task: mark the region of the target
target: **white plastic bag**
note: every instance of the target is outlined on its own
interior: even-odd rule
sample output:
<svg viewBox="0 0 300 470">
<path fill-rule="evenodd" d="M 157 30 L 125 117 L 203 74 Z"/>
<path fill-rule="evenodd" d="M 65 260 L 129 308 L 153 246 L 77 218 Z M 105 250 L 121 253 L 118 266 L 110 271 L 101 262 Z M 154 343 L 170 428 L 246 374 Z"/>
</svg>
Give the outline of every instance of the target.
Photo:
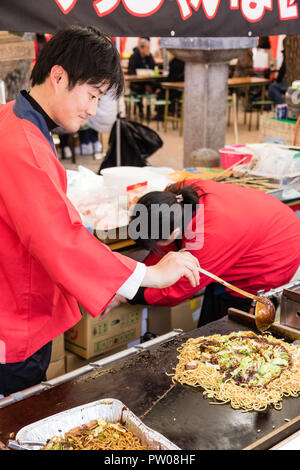
<svg viewBox="0 0 300 470">
<path fill-rule="evenodd" d="M 279 179 L 285 176 L 291 176 L 300 174 L 300 170 L 296 166 L 296 162 L 294 158 L 295 151 L 284 148 L 277 144 L 266 144 L 268 143 L 260 145 L 256 144 L 248 146 L 254 151 L 254 157 L 251 163 L 251 174 Z"/>
<path fill-rule="evenodd" d="M 68 185 L 67 192 L 68 197 L 78 210 L 81 207 L 88 206 L 93 204 L 97 204 L 101 198 L 103 191 L 103 176 L 97 175 L 92 171 L 80 165 L 77 172 L 67 170 Z"/>
</svg>

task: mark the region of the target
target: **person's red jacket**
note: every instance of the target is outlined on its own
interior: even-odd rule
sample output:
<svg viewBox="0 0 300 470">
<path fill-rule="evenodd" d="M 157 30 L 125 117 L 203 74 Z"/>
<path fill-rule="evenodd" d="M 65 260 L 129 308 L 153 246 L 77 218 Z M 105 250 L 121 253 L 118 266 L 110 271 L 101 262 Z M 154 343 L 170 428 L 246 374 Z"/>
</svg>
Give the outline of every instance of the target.
<svg viewBox="0 0 300 470">
<path fill-rule="evenodd" d="M 257 190 L 245 188 L 234 185 L 204 180 L 187 180 L 185 184 L 191 184 L 196 182 L 199 187 L 199 193 L 208 193 L 199 200 L 197 239 L 193 241 L 183 237 L 182 248 L 186 248 L 199 259 L 201 267 L 242 289 L 254 294 L 261 289 L 268 290 L 282 285 L 290 281 L 300 264 L 300 220 L 292 209 L 272 196 Z M 174 306 L 189 298 L 214 281 L 201 273 L 199 286 L 192 288 L 188 281 L 183 278 L 171 287 L 163 289 L 145 288 L 144 297 L 148 304 Z M 145 265 L 154 265 L 161 257 L 152 253 L 145 260 Z M 173 245 L 164 248 L 164 252 L 177 249 Z M 195 217 L 191 224 L 197 223 Z M 232 296 L 236 294 L 230 290 Z M 191 225 L 187 228 L 190 232 Z"/>
<path fill-rule="evenodd" d="M 15 101 L 0 107 L 0 138 L 1 142 L 0 159 L 0 282 L 1 289 L 0 302 L 0 334 L 1 350 L 5 349 L 6 355 L 5 360 L 10 363 L 23 361 L 51 340 L 76 324 L 81 318 L 77 300 L 93 316 L 99 315 L 105 308 L 116 292 L 132 274 L 136 266 L 136 262 L 120 254 L 114 253 L 106 246 L 98 241 L 82 224 L 80 216 L 66 196 L 67 184 L 66 171 L 56 157 L 54 144 L 42 115 L 33 109 L 27 100 L 20 93 Z"/>
</svg>

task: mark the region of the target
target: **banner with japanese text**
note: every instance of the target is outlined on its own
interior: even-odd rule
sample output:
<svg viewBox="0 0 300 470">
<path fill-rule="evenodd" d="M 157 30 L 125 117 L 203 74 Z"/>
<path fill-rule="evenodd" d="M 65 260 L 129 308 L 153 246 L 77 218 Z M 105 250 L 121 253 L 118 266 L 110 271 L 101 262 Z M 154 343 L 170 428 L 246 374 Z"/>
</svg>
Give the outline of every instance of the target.
<svg viewBox="0 0 300 470">
<path fill-rule="evenodd" d="M 0 30 L 27 32 L 52 33 L 68 24 L 93 25 L 113 36 L 200 37 L 214 37 L 263 36 L 283 34 L 300 34 L 299 0 L 24 0 L 0 0 Z"/>
</svg>

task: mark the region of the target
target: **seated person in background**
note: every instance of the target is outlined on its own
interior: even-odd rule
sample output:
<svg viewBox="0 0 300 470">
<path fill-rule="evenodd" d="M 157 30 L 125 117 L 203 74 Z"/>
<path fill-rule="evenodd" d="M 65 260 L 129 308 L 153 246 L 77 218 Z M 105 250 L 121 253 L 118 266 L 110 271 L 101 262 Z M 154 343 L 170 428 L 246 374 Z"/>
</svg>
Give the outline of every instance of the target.
<svg viewBox="0 0 300 470">
<path fill-rule="evenodd" d="M 81 155 L 90 155 L 99 153 L 103 150 L 101 144 L 98 139 L 98 132 L 87 125 L 86 126 L 80 129 L 78 133 L 79 134 L 80 146 L 80 151 Z"/>
<path fill-rule="evenodd" d="M 268 36 L 260 36 L 258 42 L 258 48 L 271 50 L 271 44 Z"/>
<path fill-rule="evenodd" d="M 184 81 L 184 72 L 185 66 L 184 62 L 180 60 L 175 57 L 173 57 L 169 64 L 169 73 L 167 77 L 166 77 L 164 81 L 169 82 L 175 82 Z M 171 113 L 174 113 L 175 105 L 175 100 L 181 99 L 182 93 L 178 90 L 174 90 L 170 89 L 169 94 L 170 104 L 169 109 Z M 164 109 L 160 105 L 157 109 L 157 113 L 154 119 L 159 121 L 163 121 L 164 115 Z M 157 96 L 159 100 L 165 98 L 165 90 L 161 88 Z"/>
<path fill-rule="evenodd" d="M 272 67 L 273 61 L 273 54 L 272 52 L 270 40 L 268 36 L 264 37 L 260 37 L 258 43 L 257 50 L 259 51 L 263 51 L 267 54 L 267 58 L 266 62 L 267 70 L 265 70 L 264 75 L 265 79 L 270 77 L 270 68 Z"/>
<path fill-rule="evenodd" d="M 141 38 L 137 46 L 134 50 L 129 60 L 128 69 L 128 75 L 136 74 L 136 69 L 142 68 L 147 69 L 154 69 L 155 63 L 152 55 L 150 51 L 150 42 L 149 38 Z"/>
<path fill-rule="evenodd" d="M 253 69 L 253 52 L 251 48 L 249 48 L 239 57 L 235 66 L 233 74 L 233 78 L 250 77 L 257 75 Z M 249 91 L 248 100 L 248 105 L 253 101 L 258 100 L 261 95 L 261 91 L 260 87 L 251 87 Z M 242 88 L 238 88 L 236 91 L 237 97 L 245 96 L 245 90 Z M 229 94 L 231 95 L 235 91 L 233 88 L 229 88 Z"/>
<path fill-rule="evenodd" d="M 184 81 L 184 62 L 175 57 L 170 61 L 169 66 L 169 73 L 167 78 L 166 81 L 174 82 L 179 81 Z"/>
<path fill-rule="evenodd" d="M 270 100 L 274 101 L 275 104 L 283 104 L 285 103 L 285 99 L 284 94 L 287 88 L 287 84 L 285 79 L 286 69 L 286 59 L 285 50 L 282 51 L 283 55 L 283 61 L 278 73 L 278 75 L 275 81 L 269 85 L 268 91 Z"/>
<path fill-rule="evenodd" d="M 137 245 L 150 251 L 144 262 L 148 267 L 156 263 L 169 250 L 190 252 L 197 258 L 201 267 L 242 289 L 254 294 L 261 289 L 268 291 L 291 281 L 300 266 L 300 220 L 290 208 L 272 196 L 253 189 L 206 180 L 197 179 L 179 182 L 168 187 L 163 191 L 155 191 L 142 196 L 135 207 L 129 229 L 130 236 L 135 238 Z M 200 318 L 199 326 L 216 320 L 227 314 L 228 308 L 232 307 L 249 312 L 252 300 L 241 296 L 216 283 L 204 274 L 200 274 L 200 284 L 194 288 L 183 278 L 171 287 L 161 289 L 147 288 L 140 288 L 130 303 L 146 304 L 172 307 L 190 298 L 206 287 Z"/>
<path fill-rule="evenodd" d="M 153 54 L 153 58 L 154 58 L 156 64 L 161 63 L 163 63 L 163 53 L 161 48 L 159 48 L 155 50 Z"/>
<path fill-rule="evenodd" d="M 65 129 L 61 127 L 56 127 L 58 128 L 53 129 L 53 134 L 57 134 L 59 136 L 60 146 L 60 150 L 58 150 L 58 157 L 61 158 L 72 158 L 71 141 L 71 134 L 68 133 Z"/>
<path fill-rule="evenodd" d="M 238 58 L 233 75 L 234 78 L 239 77 L 243 77 L 252 76 L 254 75 L 253 68 L 253 54 L 252 49 L 249 48 L 239 57 Z"/>
<path fill-rule="evenodd" d="M 153 57 L 150 51 L 150 38 L 141 38 L 136 48 L 134 48 L 134 51 L 129 60 L 128 69 L 128 75 L 136 75 L 136 69 L 142 68 L 143 69 L 149 69 L 154 70 L 155 64 Z M 134 82 L 130 84 L 130 89 L 137 94 L 154 93 L 157 87 L 157 83 L 146 82 L 142 81 L 144 82 L 138 83 Z M 143 117 L 143 112 L 142 103 L 139 103 L 140 116 Z"/>
</svg>

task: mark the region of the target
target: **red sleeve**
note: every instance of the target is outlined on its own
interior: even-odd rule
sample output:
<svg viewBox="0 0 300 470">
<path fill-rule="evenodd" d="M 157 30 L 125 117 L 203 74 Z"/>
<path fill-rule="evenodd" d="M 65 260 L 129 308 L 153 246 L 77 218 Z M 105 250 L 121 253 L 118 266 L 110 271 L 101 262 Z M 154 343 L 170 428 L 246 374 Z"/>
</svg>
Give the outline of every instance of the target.
<svg viewBox="0 0 300 470">
<path fill-rule="evenodd" d="M 180 303 L 194 295 L 201 289 L 210 283 L 210 279 L 205 276 L 201 277 L 201 285 L 193 288 L 188 280 L 184 276 L 176 283 L 170 287 L 161 289 L 149 288 L 144 289 L 143 294 L 145 300 L 147 304 L 156 305 L 163 305 L 174 306 Z M 159 255 L 155 253 L 150 253 L 144 262 L 148 266 L 156 264 L 168 251 L 177 251 L 175 245 L 173 244 L 162 248 L 162 253 Z M 199 259 L 199 252 L 191 251 L 191 253 Z"/>
<path fill-rule="evenodd" d="M 162 247 L 160 248 L 160 252 L 150 252 L 148 256 L 146 257 L 144 261 L 143 261 L 146 266 L 152 266 L 158 263 L 168 252 L 173 251 L 177 251 L 173 244 L 168 246 Z"/>
<path fill-rule="evenodd" d="M 196 294 L 200 290 L 207 286 L 212 280 L 206 276 L 200 275 L 200 285 L 194 288 L 187 279 L 183 277 L 173 285 L 167 288 L 160 289 L 148 288 L 144 289 L 144 298 L 147 304 L 154 305 L 164 305 L 172 307 L 180 303 Z M 191 252 L 192 253 L 195 257 L 195 252 Z"/>
<path fill-rule="evenodd" d="M 17 142 L 18 156 L 12 151 L 3 153 L 1 160 L 0 182 L 1 186 L 1 197 L 7 211 L 7 223 L 16 234 L 21 243 L 29 253 L 33 257 L 43 266 L 55 284 L 64 289 L 73 296 L 94 316 L 98 315 L 106 306 L 123 283 L 130 277 L 136 266 L 136 261 L 124 256 L 112 252 L 108 247 L 101 243 L 82 225 L 80 216 L 63 191 L 62 176 L 66 174 L 59 162 L 54 161 L 52 166 L 48 168 L 41 168 L 41 160 L 38 155 L 49 151 L 46 143 L 38 144 L 41 138 L 36 141 L 34 147 L 29 146 L 25 139 Z"/>
</svg>

